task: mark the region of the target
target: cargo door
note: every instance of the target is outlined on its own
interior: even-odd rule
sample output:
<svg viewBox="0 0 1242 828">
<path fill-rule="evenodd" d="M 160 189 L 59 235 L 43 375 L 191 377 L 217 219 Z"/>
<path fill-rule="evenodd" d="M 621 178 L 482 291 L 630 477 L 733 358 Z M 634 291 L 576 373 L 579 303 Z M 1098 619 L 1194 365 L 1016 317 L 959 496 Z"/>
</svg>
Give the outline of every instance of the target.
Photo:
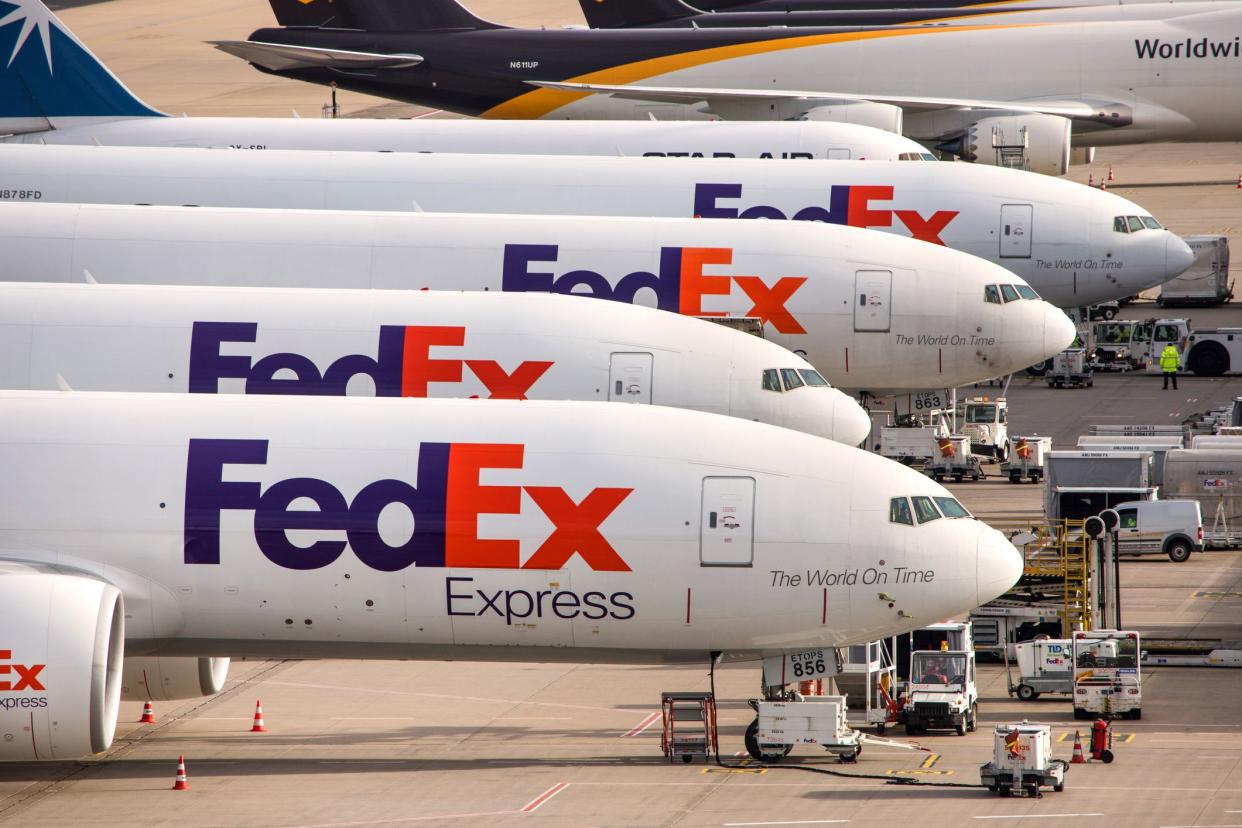
<svg viewBox="0 0 1242 828">
<path fill-rule="evenodd" d="M 886 332 L 890 330 L 891 314 L 892 271 L 865 270 L 856 272 L 855 309 L 854 319 L 856 332 Z"/>
<path fill-rule="evenodd" d="M 827 160 L 851 160 L 851 151 L 847 146 L 846 148 L 830 147 L 827 152 Z"/>
<path fill-rule="evenodd" d="M 702 491 L 701 538 L 701 566 L 751 566 L 753 562 L 753 528 L 755 480 L 748 477 L 708 477 L 703 479 Z"/>
<path fill-rule="evenodd" d="M 999 254 L 1001 258 L 1031 258 L 1031 239 L 1033 212 L 1033 205 L 1015 204 L 1006 204 L 1001 206 L 1000 233 L 1000 247 Z"/>
<path fill-rule="evenodd" d="M 609 400 L 650 404 L 652 399 L 653 354 L 648 353 L 612 353 L 610 367 Z"/>
</svg>

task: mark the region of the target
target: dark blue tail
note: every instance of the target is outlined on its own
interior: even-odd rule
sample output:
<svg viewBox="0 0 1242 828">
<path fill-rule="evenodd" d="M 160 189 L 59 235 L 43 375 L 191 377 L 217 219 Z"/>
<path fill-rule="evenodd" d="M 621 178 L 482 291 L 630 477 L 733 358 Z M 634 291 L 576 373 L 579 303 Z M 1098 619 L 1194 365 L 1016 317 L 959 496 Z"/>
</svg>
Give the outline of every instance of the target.
<svg viewBox="0 0 1242 828">
<path fill-rule="evenodd" d="M 142 102 L 115 77 L 63 24 L 40 0 L 0 0 L 0 134 L 33 132 L 74 124 L 73 119 L 111 120 L 163 115 Z"/>
</svg>

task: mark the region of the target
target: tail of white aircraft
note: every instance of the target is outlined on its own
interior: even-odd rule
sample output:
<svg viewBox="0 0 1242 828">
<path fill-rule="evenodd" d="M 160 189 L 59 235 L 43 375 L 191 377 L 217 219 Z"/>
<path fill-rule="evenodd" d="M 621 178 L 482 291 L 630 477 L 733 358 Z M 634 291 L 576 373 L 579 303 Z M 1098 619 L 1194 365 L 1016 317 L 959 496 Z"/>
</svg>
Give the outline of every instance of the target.
<svg viewBox="0 0 1242 828">
<path fill-rule="evenodd" d="M 143 102 L 104 66 L 40 0 L 0 0 L 0 135 L 43 131 L 91 121 L 106 121 L 164 115 Z"/>
</svg>

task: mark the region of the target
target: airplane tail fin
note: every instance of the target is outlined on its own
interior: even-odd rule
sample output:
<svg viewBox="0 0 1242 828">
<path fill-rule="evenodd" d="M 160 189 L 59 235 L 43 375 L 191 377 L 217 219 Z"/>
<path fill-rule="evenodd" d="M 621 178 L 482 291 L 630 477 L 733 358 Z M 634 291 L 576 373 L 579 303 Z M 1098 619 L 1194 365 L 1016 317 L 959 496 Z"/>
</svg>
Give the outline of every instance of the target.
<svg viewBox="0 0 1242 828">
<path fill-rule="evenodd" d="M 579 0 L 583 14 L 591 28 L 621 28 L 675 20 L 696 15 L 701 12 L 680 0 Z"/>
<path fill-rule="evenodd" d="M 281 26 L 340 28 L 358 29 L 371 32 L 417 32 L 495 29 L 503 27 L 475 16 L 455 0 L 268 0 Z"/>
<path fill-rule="evenodd" d="M 91 53 L 40 0 L 0 0 L 0 135 L 36 132 L 79 124 L 86 120 L 103 121 L 164 115 L 142 102 Z"/>
</svg>

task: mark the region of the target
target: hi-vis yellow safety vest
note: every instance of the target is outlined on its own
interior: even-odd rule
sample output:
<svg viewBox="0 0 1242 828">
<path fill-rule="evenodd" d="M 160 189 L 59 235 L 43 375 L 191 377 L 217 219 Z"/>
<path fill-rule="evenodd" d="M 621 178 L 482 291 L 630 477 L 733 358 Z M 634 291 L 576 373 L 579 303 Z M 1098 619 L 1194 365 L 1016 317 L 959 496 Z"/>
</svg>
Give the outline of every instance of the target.
<svg viewBox="0 0 1242 828">
<path fill-rule="evenodd" d="M 1160 365 L 1162 372 L 1176 372 L 1179 366 L 1180 358 L 1178 351 L 1174 345 L 1167 345 L 1160 354 Z"/>
</svg>

